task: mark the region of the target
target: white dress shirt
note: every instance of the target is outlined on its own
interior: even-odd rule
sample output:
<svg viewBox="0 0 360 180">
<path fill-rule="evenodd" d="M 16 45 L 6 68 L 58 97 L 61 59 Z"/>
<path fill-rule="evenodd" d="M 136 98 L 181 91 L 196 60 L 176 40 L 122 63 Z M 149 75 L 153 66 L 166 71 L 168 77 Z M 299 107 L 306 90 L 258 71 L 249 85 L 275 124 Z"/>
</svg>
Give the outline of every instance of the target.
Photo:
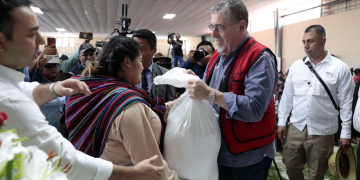
<svg viewBox="0 0 360 180">
<path fill-rule="evenodd" d="M 325 89 L 317 78 L 309 69 L 305 63 L 310 60 L 308 56 L 303 63 L 302 59 L 301 59 L 294 62 L 290 68 L 288 76 L 286 80 L 285 87 L 280 103 L 278 115 L 279 117 L 279 126 L 285 126 L 287 119 L 291 112 L 290 122 L 298 129 L 302 132 L 307 125 L 309 135 L 330 135 L 336 133 L 338 129 L 338 117 L 339 113 L 332 102 Z M 332 56 L 327 51 L 327 56 L 319 63 L 315 65 L 310 61 L 316 71 L 326 84 L 330 91 L 337 105 L 340 105 L 340 116 L 342 123 L 341 138 L 351 139 L 351 133 L 352 101 L 353 97 L 354 85 L 349 68 L 344 62 Z"/>
<path fill-rule="evenodd" d="M 61 163 L 60 167 L 64 166 L 69 162 L 72 166 L 71 170 L 66 174 L 69 179 L 89 180 L 91 179 L 100 180 L 105 180 L 109 178 L 112 172 L 113 167 L 112 163 L 98 158 L 91 157 L 75 149 L 71 143 L 64 138 L 62 136 L 54 127 L 50 126 L 41 112 L 39 106 L 34 101 L 33 92 L 38 83 L 28 83 L 24 82 L 24 75 L 21 73 L 7 67 L 0 65 L 0 110 L 8 115 L 8 119 L 4 126 L 7 129 L 15 129 L 20 137 L 26 137 L 29 139 L 22 142 L 23 146 L 29 146 L 33 145 L 38 147 L 47 153 L 53 150 L 55 154 L 60 154 L 61 143 L 62 145 Z M 53 164 L 57 161 L 57 157 L 53 159 Z"/>
<path fill-rule="evenodd" d="M 356 131 L 360 132 L 360 98 L 358 98 L 355 109 L 353 119 L 353 125 Z M 359 88 L 358 94 L 360 97 L 360 90 Z"/>
</svg>

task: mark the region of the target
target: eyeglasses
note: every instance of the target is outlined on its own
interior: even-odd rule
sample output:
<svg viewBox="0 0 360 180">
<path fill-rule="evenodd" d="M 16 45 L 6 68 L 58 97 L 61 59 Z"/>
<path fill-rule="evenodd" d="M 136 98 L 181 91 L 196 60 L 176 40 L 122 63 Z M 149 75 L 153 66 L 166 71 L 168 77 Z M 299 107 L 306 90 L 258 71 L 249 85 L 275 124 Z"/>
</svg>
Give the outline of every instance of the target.
<svg viewBox="0 0 360 180">
<path fill-rule="evenodd" d="M 238 24 L 240 21 L 237 22 L 232 24 L 228 26 L 224 26 L 220 24 L 216 24 L 214 27 L 212 24 L 208 25 L 209 29 L 212 31 L 218 31 L 219 33 L 223 33 L 226 29 L 228 27 Z"/>
</svg>

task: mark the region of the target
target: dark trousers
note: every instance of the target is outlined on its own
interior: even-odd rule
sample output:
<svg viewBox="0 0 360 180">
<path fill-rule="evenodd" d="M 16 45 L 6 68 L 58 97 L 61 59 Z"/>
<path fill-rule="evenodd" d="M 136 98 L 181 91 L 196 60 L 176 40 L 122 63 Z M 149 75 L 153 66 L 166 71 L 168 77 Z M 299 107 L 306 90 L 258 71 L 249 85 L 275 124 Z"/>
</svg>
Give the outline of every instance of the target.
<svg viewBox="0 0 360 180">
<path fill-rule="evenodd" d="M 360 147 L 358 146 L 356 153 L 357 162 L 356 165 L 357 163 L 356 170 L 356 180 L 360 180 L 360 164 L 359 166 L 360 160 Z"/>
<path fill-rule="evenodd" d="M 252 165 L 244 167 L 235 168 L 219 165 L 218 164 L 219 172 L 219 180 L 266 180 L 268 175 L 268 172 L 270 168 L 272 163 L 272 159 L 268 157 L 264 157 L 259 163 Z"/>
</svg>

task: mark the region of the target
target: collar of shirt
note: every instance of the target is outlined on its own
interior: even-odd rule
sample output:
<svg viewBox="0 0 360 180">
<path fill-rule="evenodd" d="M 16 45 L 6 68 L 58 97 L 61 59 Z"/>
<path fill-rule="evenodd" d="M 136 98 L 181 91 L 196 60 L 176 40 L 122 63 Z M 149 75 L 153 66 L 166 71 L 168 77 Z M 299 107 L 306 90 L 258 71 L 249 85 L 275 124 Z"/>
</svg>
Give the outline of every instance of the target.
<svg viewBox="0 0 360 180">
<path fill-rule="evenodd" d="M 146 72 L 146 73 L 145 75 L 147 79 L 149 85 L 149 89 L 147 90 L 151 90 L 152 88 L 152 84 L 151 86 L 152 82 L 152 76 L 153 64 L 153 60 L 152 62 L 148 69 L 150 71 Z M 140 88 L 142 87 L 142 83 L 140 82 L 139 84 L 135 85 L 136 87 Z"/>
<path fill-rule="evenodd" d="M 153 59 L 151 63 L 151 64 L 148 69 L 152 74 L 153 66 Z"/>
<path fill-rule="evenodd" d="M 241 47 L 251 38 L 249 34 L 247 34 L 247 35 L 239 45 L 232 50 L 229 54 L 225 55 L 221 53 L 219 53 L 220 58 L 219 63 L 220 67 L 218 67 L 225 70 L 220 71 L 220 75 L 221 73 L 222 75 L 232 61 L 236 58 L 237 54 L 235 53 L 238 52 Z"/>
<path fill-rule="evenodd" d="M 249 38 L 251 38 L 249 34 L 246 35 L 246 36 L 239 45 L 232 50 L 228 55 L 224 55 L 223 53 L 219 53 L 220 58 L 221 57 L 223 56 L 225 57 L 230 56 L 230 57 L 234 56 L 236 51 L 242 47 Z"/>
<path fill-rule="evenodd" d="M 333 64 L 333 59 L 332 61 L 331 55 L 329 51 L 326 51 L 327 54 L 323 60 L 319 63 L 317 65 L 321 64 L 325 62 L 332 64 Z M 309 63 L 311 63 L 314 68 L 315 66 L 315 64 L 311 61 L 309 60 L 311 59 L 307 56 L 304 62 L 305 63 L 309 61 L 311 62 Z"/>
<path fill-rule="evenodd" d="M 82 61 L 78 62 L 78 65 L 80 69 L 85 69 L 85 66 L 80 62 Z"/>
<path fill-rule="evenodd" d="M 7 67 L 0 64 L 0 76 L 10 80 L 10 82 L 15 82 L 13 83 L 18 84 L 24 81 L 25 76 L 24 74 L 13 69 Z"/>
</svg>

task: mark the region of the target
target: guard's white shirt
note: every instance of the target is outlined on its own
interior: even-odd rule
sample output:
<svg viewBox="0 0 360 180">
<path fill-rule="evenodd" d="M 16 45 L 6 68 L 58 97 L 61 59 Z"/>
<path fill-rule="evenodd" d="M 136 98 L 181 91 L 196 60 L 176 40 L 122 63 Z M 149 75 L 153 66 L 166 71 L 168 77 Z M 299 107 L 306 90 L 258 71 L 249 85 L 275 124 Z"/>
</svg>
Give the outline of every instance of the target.
<svg viewBox="0 0 360 180">
<path fill-rule="evenodd" d="M 0 110 L 8 115 L 8 119 L 4 126 L 7 129 L 15 129 L 20 137 L 26 137 L 29 139 L 21 143 L 25 146 L 35 145 L 47 153 L 53 150 L 55 154 L 60 154 L 61 143 L 63 147 L 63 151 L 61 155 L 61 167 L 66 165 L 69 162 L 72 166 L 71 170 L 66 174 L 69 179 L 77 179 L 88 180 L 92 179 L 99 180 L 105 180 L 109 178 L 113 169 L 112 163 L 98 158 L 91 157 L 75 149 L 71 143 L 64 138 L 62 136 L 54 127 L 49 125 L 44 116 L 41 112 L 39 106 L 34 101 L 33 96 L 33 92 L 38 83 L 27 83 L 23 81 L 25 76 L 21 73 L 7 67 L 0 65 Z M 53 158 L 54 163 L 58 158 Z"/>
<path fill-rule="evenodd" d="M 353 124 L 356 131 L 360 132 L 360 98 L 358 98 L 355 109 L 353 119 Z M 360 97 L 360 88 L 358 92 L 357 92 Z"/>
<path fill-rule="evenodd" d="M 302 132 L 307 125 L 309 135 L 330 135 L 336 133 L 338 129 L 338 117 L 339 113 L 335 108 L 325 89 L 317 78 L 309 69 L 305 63 L 310 60 L 307 56 L 304 63 L 301 59 L 294 62 L 289 71 L 278 112 L 279 119 L 278 126 L 285 126 L 287 119 L 291 112 L 290 122 L 298 129 Z M 351 139 L 351 129 L 352 103 L 354 87 L 354 83 L 348 66 L 340 60 L 331 56 L 329 52 L 327 52 L 327 56 L 319 63 L 316 66 L 310 61 L 316 71 L 326 84 L 330 91 L 335 101 L 340 107 L 340 116 L 342 123 L 341 138 Z"/>
</svg>

